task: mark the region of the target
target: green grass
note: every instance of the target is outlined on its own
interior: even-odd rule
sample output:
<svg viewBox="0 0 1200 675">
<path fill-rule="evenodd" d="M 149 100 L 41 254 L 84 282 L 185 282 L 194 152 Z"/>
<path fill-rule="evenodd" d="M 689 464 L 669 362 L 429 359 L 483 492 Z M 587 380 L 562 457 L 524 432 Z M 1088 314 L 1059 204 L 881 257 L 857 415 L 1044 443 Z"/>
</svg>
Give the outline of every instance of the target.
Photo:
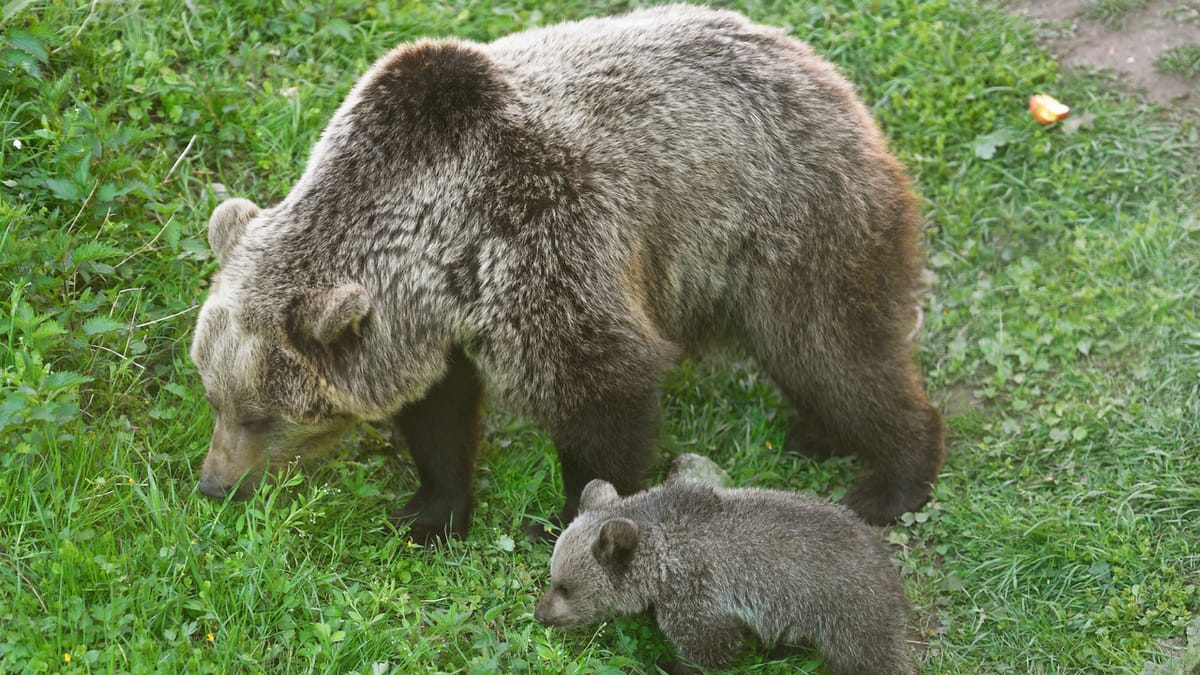
<svg viewBox="0 0 1200 675">
<path fill-rule="evenodd" d="M 1096 20 L 1117 27 L 1123 26 L 1126 18 L 1131 13 L 1141 9 L 1149 4 L 1150 0 L 1084 0 L 1081 5 L 1080 15 L 1086 18 Z"/>
<path fill-rule="evenodd" d="M 542 628 L 530 616 L 548 575 L 549 546 L 524 542 L 519 520 L 558 508 L 557 469 L 547 437 L 519 421 L 492 413 L 478 472 L 479 506 L 469 539 L 426 551 L 380 531 L 384 516 L 416 488 L 408 457 L 393 459 L 381 433 L 365 425 L 336 460 L 236 505 L 202 499 L 194 487 L 212 423 L 185 347 L 213 265 L 203 227 L 221 189 L 268 204 L 285 196 L 325 120 L 366 65 L 398 41 L 435 33 L 485 40 L 530 26 L 604 11 L 601 2 L 517 3 L 498 10 L 485 3 L 250 3 L 16 1 L 0 10 L 0 415 L 0 671 L 637 672 L 669 650 L 646 618 L 619 621 L 573 636 Z M 993 9 L 949 0 L 794 3 L 749 0 L 732 4 L 758 20 L 792 28 L 855 80 L 918 182 L 931 226 L 926 244 L 937 282 L 928 303 L 921 362 L 934 398 L 947 404 L 950 455 L 931 505 L 886 531 L 915 609 L 911 632 L 924 672 L 1134 672 L 1171 658 L 1200 609 L 1200 171 L 1196 122 L 1122 98 L 1101 81 L 1058 74 L 1056 65 L 1033 45 L 1032 27 Z M 712 455 L 740 483 L 842 495 L 857 471 L 848 459 L 819 464 L 783 453 L 778 392 L 736 357 L 682 367 L 665 382 L 662 455 L 688 450 Z M 1025 102 L 1042 90 L 1095 119 L 1078 129 L 1032 122 Z M 804 652 L 780 663 L 749 653 L 740 664 L 753 673 L 819 668 L 819 656 Z"/>
<path fill-rule="evenodd" d="M 1162 72 L 1171 73 L 1190 78 L 1200 78 L 1200 43 L 1189 43 L 1175 46 L 1167 50 L 1154 61 L 1155 68 Z"/>
</svg>

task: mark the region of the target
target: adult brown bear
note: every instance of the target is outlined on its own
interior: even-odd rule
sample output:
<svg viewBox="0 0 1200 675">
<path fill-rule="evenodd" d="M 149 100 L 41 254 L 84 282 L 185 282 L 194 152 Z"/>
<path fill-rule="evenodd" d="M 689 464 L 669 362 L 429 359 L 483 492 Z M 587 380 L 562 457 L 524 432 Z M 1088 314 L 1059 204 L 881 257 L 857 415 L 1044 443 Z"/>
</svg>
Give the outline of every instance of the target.
<svg viewBox="0 0 1200 675">
<path fill-rule="evenodd" d="M 885 522 L 924 503 L 943 460 L 943 429 L 915 367 L 911 341 L 921 222 L 909 179 L 850 85 L 806 45 L 730 12 L 675 5 L 523 32 L 486 45 L 445 39 L 401 45 L 377 62 L 352 90 L 314 147 L 301 180 L 282 202 L 263 211 L 244 199 L 225 202 L 212 214 L 208 236 L 222 268 L 198 319 L 192 353 L 217 417 L 199 488 L 207 496 L 248 495 L 266 467 L 329 447 L 357 418 L 394 419 L 408 441 L 422 485 L 396 518 L 410 523 L 417 540 L 465 531 L 472 506 L 471 485 L 483 392 L 549 430 L 559 452 L 566 498 L 560 521 L 572 520 L 584 484 L 601 477 L 625 494 L 639 488 L 658 418 L 657 383 L 680 356 L 718 345 L 737 345 L 757 359 L 795 408 L 788 444 L 812 456 L 857 453 L 865 472 L 844 500 L 869 522 Z"/>
</svg>

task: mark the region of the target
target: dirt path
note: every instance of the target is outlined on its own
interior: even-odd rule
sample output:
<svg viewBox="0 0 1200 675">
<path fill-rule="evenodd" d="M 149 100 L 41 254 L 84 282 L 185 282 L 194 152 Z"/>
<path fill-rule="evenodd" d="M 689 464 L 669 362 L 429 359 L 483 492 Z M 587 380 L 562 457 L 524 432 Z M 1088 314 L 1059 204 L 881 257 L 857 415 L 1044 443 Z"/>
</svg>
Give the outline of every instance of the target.
<svg viewBox="0 0 1200 675">
<path fill-rule="evenodd" d="M 1158 103 L 1174 103 L 1200 113 L 1200 80 L 1162 72 L 1155 67 L 1155 60 L 1170 48 L 1186 44 L 1200 45 L 1200 0 L 1158 0 L 1132 10 L 1117 22 L 1108 22 L 1084 17 L 1087 4 L 1096 5 L 1099 1 L 1075 0 L 1017 0 L 1007 5 L 1009 9 L 1043 21 L 1043 43 L 1065 66 L 1110 69 L 1121 74 L 1133 92 Z M 1109 1 L 1108 5 L 1137 6 L 1137 0 Z"/>
</svg>

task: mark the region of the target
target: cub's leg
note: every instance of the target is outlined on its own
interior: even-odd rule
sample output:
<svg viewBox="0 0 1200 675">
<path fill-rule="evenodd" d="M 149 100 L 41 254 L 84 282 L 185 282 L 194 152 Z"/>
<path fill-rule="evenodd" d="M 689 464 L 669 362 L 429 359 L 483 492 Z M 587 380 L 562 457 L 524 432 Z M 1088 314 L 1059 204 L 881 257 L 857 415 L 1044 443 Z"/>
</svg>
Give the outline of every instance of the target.
<svg viewBox="0 0 1200 675">
<path fill-rule="evenodd" d="M 664 670 L 673 674 L 696 673 L 693 664 L 707 670 L 721 670 L 729 667 L 742 647 L 746 636 L 743 626 L 735 618 L 704 612 L 697 613 L 693 607 L 688 611 L 659 607 L 655 618 L 664 635 L 674 644 L 679 662 L 664 664 Z"/>
<path fill-rule="evenodd" d="M 448 535 L 465 537 L 473 505 L 472 490 L 474 463 L 478 448 L 483 390 L 475 369 L 460 349 L 456 348 L 448 357 L 448 371 L 443 380 L 429 390 L 425 397 L 404 407 L 394 419 L 397 429 L 406 439 L 421 482 L 418 491 L 401 510 L 390 515 L 389 520 L 398 526 L 407 525 L 414 542 L 427 543 Z"/>
<path fill-rule="evenodd" d="M 839 675 L 914 675 L 916 671 L 907 650 L 904 639 L 904 615 L 889 616 L 887 612 L 864 613 L 857 617 L 843 616 L 823 624 L 817 644 L 830 671 Z"/>
</svg>

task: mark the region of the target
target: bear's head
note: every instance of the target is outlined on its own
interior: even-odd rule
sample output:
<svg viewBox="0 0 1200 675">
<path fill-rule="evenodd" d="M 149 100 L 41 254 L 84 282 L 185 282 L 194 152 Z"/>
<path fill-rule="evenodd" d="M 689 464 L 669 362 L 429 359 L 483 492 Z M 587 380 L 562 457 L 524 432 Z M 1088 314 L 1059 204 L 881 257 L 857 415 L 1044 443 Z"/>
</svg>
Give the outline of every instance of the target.
<svg viewBox="0 0 1200 675">
<path fill-rule="evenodd" d="M 216 425 L 201 475 L 202 494 L 248 496 L 266 469 L 322 453 L 358 419 L 385 419 L 422 397 L 444 376 L 452 345 L 474 336 L 463 298 L 478 292 L 477 248 L 469 243 L 491 207 L 472 196 L 488 193 L 481 185 L 499 156 L 511 158 L 497 138 L 507 139 L 513 96 L 499 68 L 478 48 L 466 42 L 425 40 L 400 46 L 377 61 L 346 98 L 312 150 L 303 175 L 283 201 L 263 211 L 243 198 L 220 203 L 210 218 L 208 236 L 220 269 L 198 318 L 191 354 L 216 413 Z"/>
<path fill-rule="evenodd" d="M 363 286 L 350 282 L 319 289 L 297 288 L 284 293 L 255 287 L 265 277 L 256 270 L 263 262 L 261 239 L 253 235 L 264 215 L 254 203 L 244 199 L 231 199 L 217 206 L 209 222 L 209 241 L 222 269 L 199 313 L 191 353 L 216 416 L 210 448 L 203 464 L 199 486 L 204 495 L 220 498 L 233 492 L 236 498 L 248 497 L 269 467 L 279 468 L 296 459 L 304 460 L 332 446 L 353 424 L 358 415 L 349 393 L 330 382 L 325 372 L 338 353 L 353 349 L 372 313 L 371 302 Z"/>
<path fill-rule="evenodd" d="M 644 533 L 634 520 L 614 514 L 610 509 L 621 500 L 612 484 L 594 479 L 585 487 L 580 500 L 580 513 L 558 538 L 551 560 L 551 584 L 536 607 L 535 618 L 545 625 L 566 627 L 585 626 L 619 615 L 626 615 L 644 611 L 650 602 L 645 586 L 646 571 L 654 568 L 652 547 L 646 544 Z"/>
</svg>

